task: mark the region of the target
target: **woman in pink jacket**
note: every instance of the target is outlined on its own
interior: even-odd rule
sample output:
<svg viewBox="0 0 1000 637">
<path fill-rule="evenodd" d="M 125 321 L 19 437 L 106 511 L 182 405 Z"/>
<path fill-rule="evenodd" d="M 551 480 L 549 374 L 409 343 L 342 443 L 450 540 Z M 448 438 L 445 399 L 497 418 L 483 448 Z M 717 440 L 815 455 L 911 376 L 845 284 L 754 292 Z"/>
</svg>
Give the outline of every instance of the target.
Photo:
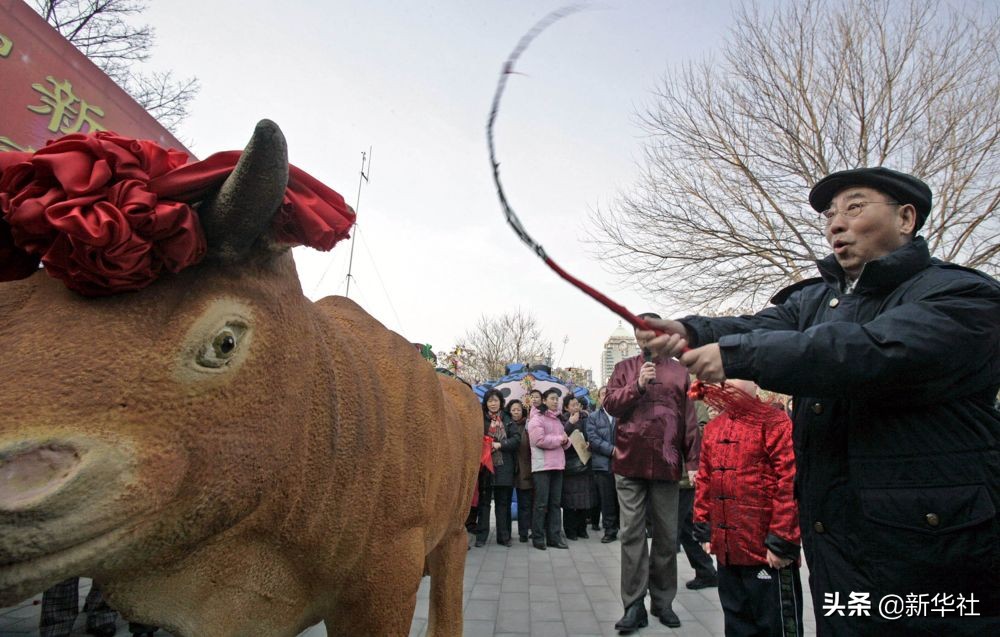
<svg viewBox="0 0 1000 637">
<path fill-rule="evenodd" d="M 542 404 L 536 409 L 532 409 L 527 427 L 531 449 L 531 467 L 535 490 L 533 523 L 533 544 L 536 549 L 545 550 L 546 546 L 563 549 L 569 548 L 561 536 L 561 501 L 563 474 L 565 463 L 564 450 L 571 445 L 559 416 L 559 389 L 548 389 L 542 396 Z"/>
</svg>

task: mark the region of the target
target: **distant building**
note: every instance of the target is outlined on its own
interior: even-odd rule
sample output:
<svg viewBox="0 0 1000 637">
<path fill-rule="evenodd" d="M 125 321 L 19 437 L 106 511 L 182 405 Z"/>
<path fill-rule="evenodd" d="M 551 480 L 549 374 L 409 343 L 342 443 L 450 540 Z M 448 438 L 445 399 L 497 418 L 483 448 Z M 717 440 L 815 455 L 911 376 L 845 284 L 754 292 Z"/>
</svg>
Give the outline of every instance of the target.
<svg viewBox="0 0 1000 637">
<path fill-rule="evenodd" d="M 638 355 L 640 351 L 635 339 L 633 331 L 623 326 L 621 321 L 604 345 L 602 357 L 602 378 L 601 385 L 606 384 L 612 373 L 616 364 L 622 360 Z"/>
</svg>

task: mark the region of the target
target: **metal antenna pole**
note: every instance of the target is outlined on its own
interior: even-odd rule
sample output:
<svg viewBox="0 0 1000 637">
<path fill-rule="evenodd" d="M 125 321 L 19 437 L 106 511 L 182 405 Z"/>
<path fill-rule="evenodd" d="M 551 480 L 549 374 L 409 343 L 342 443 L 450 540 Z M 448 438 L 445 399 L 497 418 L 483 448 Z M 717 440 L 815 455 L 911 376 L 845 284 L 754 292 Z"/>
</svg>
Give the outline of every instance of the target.
<svg viewBox="0 0 1000 637">
<path fill-rule="evenodd" d="M 354 211 L 357 216 L 360 206 L 360 199 L 362 184 L 369 181 L 372 150 L 371 145 L 368 153 L 362 152 L 362 158 L 358 189 Z M 352 275 L 353 258 L 355 242 L 357 233 L 355 230 L 351 237 L 351 247 L 349 261 L 349 267 L 347 275 L 347 284 L 345 293 L 345 297 L 349 297 L 349 292 Z M 368 163 L 368 175 L 365 171 L 365 166 L 366 158 Z"/>
<path fill-rule="evenodd" d="M 561 350 L 559 358 L 556 364 L 557 369 L 559 365 L 561 361 L 565 352 L 565 348 L 568 343 L 569 337 L 568 339 L 568 335 L 564 335 L 563 344 L 562 350 Z"/>
</svg>

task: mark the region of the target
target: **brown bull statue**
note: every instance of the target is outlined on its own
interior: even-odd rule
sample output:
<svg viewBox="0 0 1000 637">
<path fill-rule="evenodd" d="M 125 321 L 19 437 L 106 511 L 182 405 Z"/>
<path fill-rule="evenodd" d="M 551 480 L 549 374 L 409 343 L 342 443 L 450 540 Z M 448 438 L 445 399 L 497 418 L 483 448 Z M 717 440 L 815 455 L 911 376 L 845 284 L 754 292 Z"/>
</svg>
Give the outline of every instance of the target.
<svg viewBox="0 0 1000 637">
<path fill-rule="evenodd" d="M 322 620 L 330 635 L 373 636 L 408 634 L 422 575 L 431 575 L 429 635 L 461 635 L 463 573 L 468 541 L 463 524 L 472 497 L 482 436 L 480 409 L 472 391 L 458 381 L 438 376 L 405 339 L 387 329 L 347 298 L 329 297 L 314 304 L 303 296 L 290 250 L 272 241 L 269 231 L 288 179 L 287 151 L 277 126 L 262 121 L 224 187 L 198 211 L 209 251 L 201 263 L 161 278 L 141 291 L 94 298 L 83 297 L 39 270 L 26 279 L 0 284 L 0 606 L 12 604 L 70 576 L 92 576 L 123 615 L 187 637 L 291 636 Z"/>
</svg>

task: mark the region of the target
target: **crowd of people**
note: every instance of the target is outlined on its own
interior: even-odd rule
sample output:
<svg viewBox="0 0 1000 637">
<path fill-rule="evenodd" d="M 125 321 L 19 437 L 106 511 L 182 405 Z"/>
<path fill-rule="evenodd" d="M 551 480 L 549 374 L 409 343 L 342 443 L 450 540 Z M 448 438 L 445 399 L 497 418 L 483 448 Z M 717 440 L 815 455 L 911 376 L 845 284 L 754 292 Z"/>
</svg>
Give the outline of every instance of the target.
<svg viewBox="0 0 1000 637">
<path fill-rule="evenodd" d="M 702 456 L 702 431 L 710 420 L 710 409 L 688 398 L 689 378 L 684 366 L 672 360 L 652 362 L 640 356 L 619 363 L 607 386 L 598 389 L 596 404 L 556 389 L 529 392 L 524 400 L 507 400 L 494 388 L 483 395 L 483 431 L 492 441 L 492 467 L 480 470 L 478 503 L 470 520 L 477 548 L 485 545 L 491 531 L 491 511 L 495 505 L 495 542 L 508 547 L 513 545 L 512 494 L 516 487 L 518 539 L 540 550 L 569 548 L 567 541 L 590 538 L 588 530 L 602 530 L 601 543 L 621 541 L 623 618 L 616 626 L 624 635 L 649 624 L 644 597 L 650 594 L 652 613 L 669 627 L 681 626 L 672 604 L 677 588 L 676 558 L 681 545 L 697 576 L 686 584 L 691 590 L 719 586 L 724 607 L 735 609 L 733 621 L 746 622 L 748 630 L 733 634 L 780 634 L 778 628 L 801 626 L 801 586 L 796 568 L 799 536 L 791 485 L 794 475 L 790 422 L 781 405 L 774 407 L 771 423 L 747 423 L 724 411 L 710 422 Z M 757 525 L 750 533 L 725 532 L 726 524 L 711 526 L 711 520 L 732 520 L 755 516 Z M 727 445 L 738 440 L 740 457 L 733 457 Z M 767 470 L 757 465 L 755 453 L 769 459 Z M 790 587 L 786 602 L 781 604 L 782 585 Z M 736 483 L 725 478 L 725 471 L 735 471 Z M 743 388 L 755 396 L 757 388 L 748 383 Z M 719 556 L 718 568 L 710 555 L 713 551 Z M 748 514 L 748 507 L 766 515 Z"/>
<path fill-rule="evenodd" d="M 619 363 L 590 413 L 574 396 L 562 401 L 556 390 L 530 395 L 527 405 L 488 393 L 484 405 L 484 432 L 495 439 L 496 459 L 513 464 L 511 475 L 496 473 L 493 497 L 508 513 L 497 516 L 497 541 L 510 545 L 510 484 L 517 480 L 519 536 L 539 549 L 560 548 L 587 534 L 587 524 L 603 523 L 603 542 L 620 541 L 623 616 L 615 626 L 624 635 L 648 625 L 650 613 L 670 628 L 682 624 L 671 606 L 677 591 L 677 554 L 681 545 L 696 574 L 688 588 L 718 587 L 728 635 L 802 635 L 801 566 L 804 551 L 819 635 L 1000 635 L 1000 416 L 996 403 L 1000 380 L 1000 285 L 987 275 L 931 258 L 927 242 L 917 234 L 931 210 L 931 190 L 918 178 L 884 168 L 866 168 L 832 173 L 811 190 L 808 201 L 824 218 L 831 255 L 817 262 L 821 277 L 803 280 L 776 294 L 767 310 L 741 317 L 689 316 L 677 321 L 641 314 L 653 329 L 635 331 L 642 353 Z M 730 408 L 710 419 L 687 394 L 692 379 L 728 383 L 756 402 L 757 385 L 794 397 L 794 408 Z M 489 532 L 489 480 L 481 480 L 477 546 L 484 544 Z"/>
<path fill-rule="evenodd" d="M 537 549 L 568 548 L 566 540 L 589 539 L 588 523 L 597 531 L 601 513 L 601 495 L 597 473 L 607 474 L 611 419 L 597 417 L 592 421 L 583 401 L 575 396 L 562 397 L 560 390 L 551 389 L 545 392 L 535 390 L 526 395 L 527 405 L 519 399 L 507 402 L 498 390 L 489 390 L 483 397 L 484 434 L 492 439 L 492 470 L 481 469 L 479 474 L 477 506 L 468 523 L 476 535 L 475 547 L 483 547 L 490 533 L 491 507 L 496 506 L 496 542 L 509 547 L 513 544 L 512 495 L 516 487 L 518 536 L 521 543 L 532 541 Z M 616 501 L 612 492 L 603 494 L 605 531 L 604 542 L 613 541 L 617 536 Z M 575 431 L 583 442 L 586 458 L 582 458 L 570 441 Z M 602 470 L 592 470 L 592 465 L 599 465 L 602 451 L 606 455 Z M 595 443 L 591 462 L 591 439 Z"/>
</svg>

